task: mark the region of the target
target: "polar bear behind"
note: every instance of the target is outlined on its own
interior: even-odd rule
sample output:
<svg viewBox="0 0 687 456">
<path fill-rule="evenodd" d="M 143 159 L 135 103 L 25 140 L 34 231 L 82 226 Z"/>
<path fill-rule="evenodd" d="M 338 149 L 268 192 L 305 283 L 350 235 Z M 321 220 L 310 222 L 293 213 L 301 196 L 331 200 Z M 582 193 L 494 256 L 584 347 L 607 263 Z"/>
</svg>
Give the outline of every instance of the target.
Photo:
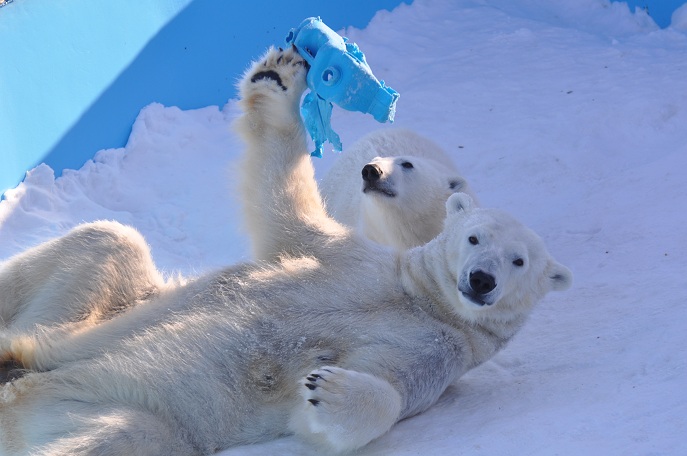
<svg viewBox="0 0 687 456">
<path fill-rule="evenodd" d="M 344 152 L 321 182 L 321 189 L 329 214 L 340 222 L 356 228 L 360 233 L 373 241 L 399 249 L 406 249 L 424 244 L 435 237 L 442 229 L 446 215 L 445 202 L 452 193 L 461 192 L 473 195 L 466 181 L 457 170 L 453 161 L 436 143 L 409 130 L 384 129 L 369 134 Z"/>
</svg>

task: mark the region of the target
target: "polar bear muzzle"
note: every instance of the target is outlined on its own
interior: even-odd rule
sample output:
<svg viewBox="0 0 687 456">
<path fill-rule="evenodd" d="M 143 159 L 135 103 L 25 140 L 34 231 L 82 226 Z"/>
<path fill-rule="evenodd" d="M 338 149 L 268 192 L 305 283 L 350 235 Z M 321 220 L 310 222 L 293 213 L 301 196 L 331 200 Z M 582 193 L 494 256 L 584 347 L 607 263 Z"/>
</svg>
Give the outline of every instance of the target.
<svg viewBox="0 0 687 456">
<path fill-rule="evenodd" d="M 460 281 L 459 290 L 463 296 L 473 303 L 480 306 L 489 306 L 494 303 L 493 296 L 489 300 L 488 295 L 496 289 L 497 284 L 494 276 L 480 269 L 478 269 L 471 272 L 467 275 L 467 280 L 464 279 Z"/>
<path fill-rule="evenodd" d="M 383 179 L 383 171 L 381 167 L 374 163 L 367 163 L 362 169 L 361 173 L 363 181 L 363 193 L 372 192 L 382 194 L 389 197 L 396 197 L 397 195 L 387 179 Z"/>
</svg>

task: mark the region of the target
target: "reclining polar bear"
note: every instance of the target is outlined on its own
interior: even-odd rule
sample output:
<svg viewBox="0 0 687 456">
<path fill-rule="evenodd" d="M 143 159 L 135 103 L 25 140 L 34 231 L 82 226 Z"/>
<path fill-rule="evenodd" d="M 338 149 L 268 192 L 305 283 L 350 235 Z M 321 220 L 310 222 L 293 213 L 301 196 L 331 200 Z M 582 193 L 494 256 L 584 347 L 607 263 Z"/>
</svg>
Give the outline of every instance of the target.
<svg viewBox="0 0 687 456">
<path fill-rule="evenodd" d="M 408 130 L 396 129 L 382 129 L 369 134 L 347 149 L 337 160 L 320 183 L 320 189 L 330 215 L 341 223 L 354 227 L 363 235 L 376 242 L 399 249 L 406 249 L 425 244 L 442 231 L 446 215 L 445 202 L 452 193 L 462 192 L 474 197 L 467 182 L 457 170 L 453 161 L 435 142 Z"/>
<path fill-rule="evenodd" d="M 247 144 L 243 180 L 246 215 L 254 233 L 254 250 L 274 263 L 237 265 L 171 287 L 161 282 L 142 238 L 133 230 L 112 222 L 92 223 L 7 261 L 0 271 L 0 359 L 20 364 L 31 372 L 0 387 L 0 454 L 85 455 L 157 454 L 174 455 L 209 454 L 234 445 L 256 442 L 294 433 L 331 451 L 355 450 L 387 431 L 395 422 L 428 409 L 457 377 L 493 356 L 520 329 L 534 304 L 550 291 L 569 287 L 571 272 L 551 258 L 537 235 L 500 211 L 476 208 L 465 194 L 454 194 L 447 200 L 445 229 L 429 244 L 396 254 L 346 229 L 328 217 L 319 198 L 298 109 L 299 98 L 304 88 L 305 69 L 297 53 L 271 51 L 248 71 L 241 85 L 243 115 L 237 125 Z"/>
</svg>

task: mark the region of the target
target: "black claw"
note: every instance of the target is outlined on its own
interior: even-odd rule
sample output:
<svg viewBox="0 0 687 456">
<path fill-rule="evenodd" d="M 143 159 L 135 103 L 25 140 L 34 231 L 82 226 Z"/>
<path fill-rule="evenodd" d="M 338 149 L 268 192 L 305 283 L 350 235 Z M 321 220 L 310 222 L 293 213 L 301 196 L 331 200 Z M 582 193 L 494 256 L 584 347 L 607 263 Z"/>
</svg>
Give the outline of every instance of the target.
<svg viewBox="0 0 687 456">
<path fill-rule="evenodd" d="M 318 387 L 315 385 L 310 383 L 306 383 L 305 385 L 308 389 L 313 390 L 314 390 Z"/>
<path fill-rule="evenodd" d="M 309 402 L 314 406 L 318 406 L 320 402 L 319 400 L 313 399 L 308 399 L 308 403 Z"/>
<path fill-rule="evenodd" d="M 306 379 L 312 382 L 316 382 L 317 380 L 317 376 L 316 378 L 313 374 L 313 376 L 310 376 L 306 377 Z"/>
</svg>

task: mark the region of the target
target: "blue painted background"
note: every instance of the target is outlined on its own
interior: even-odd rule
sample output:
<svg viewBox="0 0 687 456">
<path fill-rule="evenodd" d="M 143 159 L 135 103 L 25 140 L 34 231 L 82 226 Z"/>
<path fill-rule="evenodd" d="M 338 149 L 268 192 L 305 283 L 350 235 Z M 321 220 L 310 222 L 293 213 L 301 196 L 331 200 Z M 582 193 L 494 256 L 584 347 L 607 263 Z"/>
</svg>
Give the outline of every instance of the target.
<svg viewBox="0 0 687 456">
<path fill-rule="evenodd" d="M 680 6 L 684 5 L 686 0 L 612 0 L 615 1 L 625 1 L 630 7 L 632 12 L 636 8 L 641 8 L 647 10 L 649 14 L 652 18 L 661 28 L 665 28 L 669 26 L 671 22 L 672 13 Z"/>
<path fill-rule="evenodd" d="M 288 2 L 273 0 L 254 1 L 212 0 L 16 0 L 0 9 L 0 193 L 18 184 L 27 170 L 44 161 L 59 173 L 66 168 L 79 168 L 100 149 L 124 146 L 136 116 L 141 108 L 154 101 L 187 109 L 223 104 L 234 95 L 234 83 L 249 61 L 259 55 L 271 44 L 280 45 L 289 29 L 299 24 L 304 17 L 320 15 L 332 29 L 339 30 L 347 26 L 364 27 L 378 10 L 396 7 L 402 0 L 292 0 Z M 626 0 L 631 7 L 646 8 L 661 27 L 669 26 L 671 13 L 686 0 Z"/>
</svg>

